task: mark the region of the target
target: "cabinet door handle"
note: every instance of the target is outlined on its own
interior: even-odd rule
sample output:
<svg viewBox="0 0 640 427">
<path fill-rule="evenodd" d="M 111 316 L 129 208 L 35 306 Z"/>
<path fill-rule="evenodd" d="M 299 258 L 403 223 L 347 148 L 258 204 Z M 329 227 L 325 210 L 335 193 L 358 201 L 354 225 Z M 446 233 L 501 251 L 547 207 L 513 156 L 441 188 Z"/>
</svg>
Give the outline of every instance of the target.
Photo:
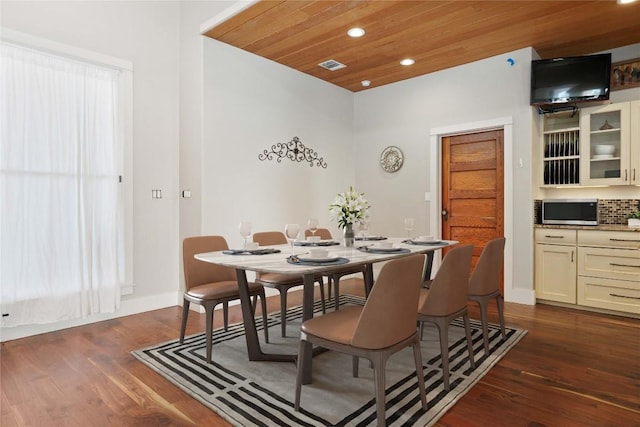
<svg viewBox="0 0 640 427">
<path fill-rule="evenodd" d="M 572 250 L 571 253 L 571 261 L 573 264 L 574 260 L 574 250 Z"/>
<path fill-rule="evenodd" d="M 613 297 L 627 298 L 630 299 L 636 299 L 640 300 L 640 297 L 635 297 L 623 295 L 616 294 L 610 293 L 609 295 Z"/>
<path fill-rule="evenodd" d="M 561 239 L 565 237 L 563 236 L 549 235 L 545 235 L 546 238 L 557 238 Z"/>
<path fill-rule="evenodd" d="M 633 168 L 632 173 L 632 180 L 635 181 L 636 179 L 636 168 Z"/>
<path fill-rule="evenodd" d="M 626 239 L 611 238 L 608 240 L 612 241 L 623 242 L 640 242 L 640 239 Z"/>
<path fill-rule="evenodd" d="M 619 263 L 610 263 L 610 266 L 627 267 L 629 267 L 640 268 L 640 265 L 621 264 Z"/>
<path fill-rule="evenodd" d="M 629 170 L 625 169 L 625 180 L 624 178 L 625 182 L 626 182 L 628 178 L 628 171 Z"/>
</svg>

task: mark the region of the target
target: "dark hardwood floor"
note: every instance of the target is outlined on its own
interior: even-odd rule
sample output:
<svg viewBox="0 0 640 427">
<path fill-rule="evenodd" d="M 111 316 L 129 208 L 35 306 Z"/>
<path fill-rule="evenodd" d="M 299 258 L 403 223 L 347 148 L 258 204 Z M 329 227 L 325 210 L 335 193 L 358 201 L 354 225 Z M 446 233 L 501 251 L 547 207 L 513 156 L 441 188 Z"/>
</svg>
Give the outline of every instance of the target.
<svg viewBox="0 0 640 427">
<path fill-rule="evenodd" d="M 439 426 L 640 426 L 640 320 L 543 305 L 529 306 L 506 303 L 506 324 L 528 330 L 528 334 L 438 422 Z M 181 307 L 164 309 L 3 343 L 1 349 L 1 426 L 143 426 L 176 425 L 229 426 L 224 420 L 133 358 L 129 351 L 179 337 Z M 187 334 L 193 334 L 204 330 L 204 316 L 191 312 Z M 344 293 L 362 294 L 362 287 L 357 280 L 347 280 L 341 288 Z M 290 298 L 290 305 L 301 304 L 301 294 L 295 291 Z M 236 306 L 230 312 L 230 322 L 242 320 Z M 278 310 L 278 297 L 269 298 L 269 311 Z M 478 318 L 476 306 L 470 306 L 471 316 Z M 497 320 L 494 307 L 490 313 L 492 322 Z M 220 315 L 215 319 L 216 327 L 223 323 Z"/>
</svg>

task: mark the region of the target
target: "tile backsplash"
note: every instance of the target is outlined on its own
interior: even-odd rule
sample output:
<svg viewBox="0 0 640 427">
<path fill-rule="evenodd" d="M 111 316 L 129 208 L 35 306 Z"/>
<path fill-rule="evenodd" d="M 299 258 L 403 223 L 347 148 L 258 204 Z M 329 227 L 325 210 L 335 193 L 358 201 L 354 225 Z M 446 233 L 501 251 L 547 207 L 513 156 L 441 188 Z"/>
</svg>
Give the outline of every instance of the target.
<svg viewBox="0 0 640 427">
<path fill-rule="evenodd" d="M 630 213 L 640 209 L 640 199 L 599 199 L 598 203 L 599 223 L 608 225 L 615 224 L 627 224 L 626 216 Z M 541 223 L 541 216 L 542 200 L 534 200 L 534 223 L 537 224 Z"/>
<path fill-rule="evenodd" d="M 627 222 L 626 216 L 630 213 L 640 209 L 640 200 L 636 199 L 612 199 L 608 200 L 604 199 L 598 201 L 599 223 L 602 224 L 626 224 Z"/>
</svg>

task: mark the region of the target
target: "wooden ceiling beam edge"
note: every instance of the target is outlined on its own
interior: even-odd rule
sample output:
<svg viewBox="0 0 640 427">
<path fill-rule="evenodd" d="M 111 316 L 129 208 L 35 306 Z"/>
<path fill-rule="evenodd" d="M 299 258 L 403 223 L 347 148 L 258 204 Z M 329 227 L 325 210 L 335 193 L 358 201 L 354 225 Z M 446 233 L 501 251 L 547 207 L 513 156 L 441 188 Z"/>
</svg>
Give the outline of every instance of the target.
<svg viewBox="0 0 640 427">
<path fill-rule="evenodd" d="M 201 34 L 214 39 L 218 39 L 222 36 L 234 30 L 243 24 L 254 19 L 258 16 L 286 1 L 286 0 L 277 1 L 273 0 L 267 2 L 259 0 L 248 0 L 236 3 L 215 16 L 201 25 Z"/>
</svg>

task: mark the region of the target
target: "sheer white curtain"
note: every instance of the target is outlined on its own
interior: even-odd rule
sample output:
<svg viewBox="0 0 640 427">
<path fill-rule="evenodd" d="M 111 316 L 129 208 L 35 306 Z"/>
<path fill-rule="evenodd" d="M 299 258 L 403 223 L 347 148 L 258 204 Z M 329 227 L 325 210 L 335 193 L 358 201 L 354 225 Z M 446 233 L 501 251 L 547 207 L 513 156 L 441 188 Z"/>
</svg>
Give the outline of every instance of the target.
<svg viewBox="0 0 640 427">
<path fill-rule="evenodd" d="M 113 70 L 9 43 L 2 42 L 0 70 L 0 193 L 0 269 L 1 305 L 4 326 L 52 322 L 116 311 L 120 301 L 120 286 L 124 279 L 122 218 L 123 210 L 119 177 L 122 165 L 118 91 L 120 71 Z"/>
</svg>

